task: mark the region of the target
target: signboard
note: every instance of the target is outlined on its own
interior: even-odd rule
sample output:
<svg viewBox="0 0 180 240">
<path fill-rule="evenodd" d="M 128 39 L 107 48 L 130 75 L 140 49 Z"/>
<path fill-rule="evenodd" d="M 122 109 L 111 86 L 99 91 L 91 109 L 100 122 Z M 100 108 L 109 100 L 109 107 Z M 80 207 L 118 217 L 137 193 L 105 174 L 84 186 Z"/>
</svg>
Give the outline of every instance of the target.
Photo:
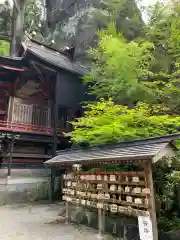
<svg viewBox="0 0 180 240">
<path fill-rule="evenodd" d="M 153 240 L 152 224 L 150 217 L 139 216 L 138 219 L 139 229 L 140 239 L 143 240 Z"/>
</svg>

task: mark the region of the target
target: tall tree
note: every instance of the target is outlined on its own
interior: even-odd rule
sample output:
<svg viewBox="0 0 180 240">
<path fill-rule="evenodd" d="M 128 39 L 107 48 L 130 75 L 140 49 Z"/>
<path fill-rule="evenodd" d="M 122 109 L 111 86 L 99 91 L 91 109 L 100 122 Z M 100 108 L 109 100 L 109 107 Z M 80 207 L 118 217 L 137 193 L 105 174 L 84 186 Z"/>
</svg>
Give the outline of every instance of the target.
<svg viewBox="0 0 180 240">
<path fill-rule="evenodd" d="M 152 58 L 151 50 L 153 46 L 150 42 L 137 43 L 133 41 L 128 42 L 123 36 L 122 34 L 118 33 L 114 24 L 110 24 L 107 30 L 103 30 L 99 32 L 99 40 L 97 46 L 90 50 L 90 54 L 93 62 L 92 69 L 90 75 L 86 76 L 85 79 L 86 82 L 90 83 L 91 87 L 90 92 L 98 97 L 102 97 L 107 99 L 110 97 L 117 103 L 121 104 L 125 104 L 129 106 L 133 106 L 136 102 L 153 97 L 152 91 L 149 91 L 148 86 L 144 84 L 142 80 L 146 79 L 148 75 L 152 74 L 149 70 L 150 62 L 151 64 Z"/>
<path fill-rule="evenodd" d="M 25 1 L 26 0 L 14 0 L 13 3 L 12 21 L 12 26 L 11 35 L 12 39 L 11 42 L 11 46 L 10 50 L 11 56 L 18 56 L 18 55 L 20 48 L 24 33 L 23 34 L 24 19 Z"/>
<path fill-rule="evenodd" d="M 4 4 L 0 4 L 0 39 L 5 40 L 7 39 L 8 40 L 10 39 L 11 23 L 11 7 L 8 1 L 5 1 Z"/>
</svg>

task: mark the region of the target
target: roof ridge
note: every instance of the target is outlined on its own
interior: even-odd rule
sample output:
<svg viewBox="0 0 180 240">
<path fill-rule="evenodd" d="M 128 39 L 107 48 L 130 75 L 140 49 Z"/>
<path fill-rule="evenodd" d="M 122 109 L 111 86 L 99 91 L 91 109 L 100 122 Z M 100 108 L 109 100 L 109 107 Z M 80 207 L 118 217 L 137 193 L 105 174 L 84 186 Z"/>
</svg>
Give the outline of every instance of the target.
<svg viewBox="0 0 180 240">
<path fill-rule="evenodd" d="M 180 133 L 176 134 L 173 134 L 160 136 L 148 138 L 143 139 L 139 139 L 127 141 L 118 142 L 114 143 L 106 144 L 102 144 L 93 146 L 85 147 L 79 147 L 73 148 L 57 151 L 57 154 L 60 154 L 65 152 L 78 151 L 84 151 L 97 149 L 110 148 L 112 149 L 118 147 L 125 147 L 136 146 L 140 146 L 147 145 L 148 143 L 151 145 L 159 143 L 169 143 L 171 142 L 174 146 L 173 141 L 175 136 L 176 137 L 177 136 L 180 140 Z M 173 139 L 170 139 L 171 138 Z"/>
<path fill-rule="evenodd" d="M 174 146 L 173 141 L 174 140 L 180 139 L 180 133 L 175 133 L 177 134 L 172 134 L 160 136 L 153 137 L 142 139 L 137 139 L 128 141 L 124 141 L 120 142 L 95 145 L 96 146 L 82 147 L 72 148 L 64 150 L 57 151 L 57 154 L 60 154 L 64 152 L 67 152 L 81 150 L 81 151 L 86 150 L 84 151 L 88 150 L 101 149 L 109 147 L 109 148 L 124 147 L 142 145 L 148 144 L 166 143 L 166 142 L 169 143 L 171 142 Z"/>
</svg>

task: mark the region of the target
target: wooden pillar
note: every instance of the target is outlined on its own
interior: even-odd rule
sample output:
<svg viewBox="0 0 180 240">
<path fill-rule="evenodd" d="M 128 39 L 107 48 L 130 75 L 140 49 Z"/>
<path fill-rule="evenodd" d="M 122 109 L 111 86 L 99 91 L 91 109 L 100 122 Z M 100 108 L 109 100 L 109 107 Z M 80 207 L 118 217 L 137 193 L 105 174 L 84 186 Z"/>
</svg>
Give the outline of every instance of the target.
<svg viewBox="0 0 180 240">
<path fill-rule="evenodd" d="M 8 169 L 8 179 L 11 175 L 12 163 L 12 155 L 13 151 L 14 141 L 12 140 L 10 140 L 9 147 L 9 154 Z"/>
<path fill-rule="evenodd" d="M 55 157 L 56 156 L 57 146 L 57 125 L 58 109 L 57 99 L 58 93 L 58 82 L 60 77 L 59 75 L 61 74 L 57 73 L 56 78 L 56 80 L 54 92 L 54 96 L 52 110 L 53 110 L 52 113 L 52 119 L 53 135 L 53 142 L 52 157 Z"/>
<path fill-rule="evenodd" d="M 158 234 L 157 223 L 156 214 L 155 197 L 153 184 L 152 167 L 152 163 L 151 161 L 147 161 L 145 165 L 145 169 L 147 180 L 149 190 L 150 188 L 151 194 L 149 198 L 149 208 L 150 206 L 149 210 L 151 218 L 152 223 L 153 239 L 154 240 L 158 240 Z"/>
<path fill-rule="evenodd" d="M 14 101 L 14 97 L 12 96 L 10 96 L 9 99 L 8 104 L 7 115 L 6 119 L 7 117 L 7 121 L 11 122 L 12 120 L 13 105 Z"/>
<path fill-rule="evenodd" d="M 68 224 L 69 222 L 69 204 L 66 200 L 66 212 L 65 223 Z"/>
<path fill-rule="evenodd" d="M 57 93 L 58 87 L 58 82 L 60 75 L 59 77 L 59 72 L 58 74 L 57 72 L 56 77 L 54 88 L 54 96 L 52 102 L 52 120 L 53 136 L 52 153 L 52 157 L 54 157 L 56 156 L 57 146 L 57 124 L 58 108 L 57 101 L 58 91 Z M 55 169 L 53 168 L 51 168 L 51 174 L 50 191 L 50 199 L 52 202 L 53 198 L 54 191 L 55 179 Z"/>
<path fill-rule="evenodd" d="M 103 217 L 104 214 L 102 209 L 98 208 L 98 228 L 99 232 L 98 233 L 98 237 L 99 239 L 103 239 L 104 237 L 103 238 L 104 230 L 104 215 Z"/>
</svg>

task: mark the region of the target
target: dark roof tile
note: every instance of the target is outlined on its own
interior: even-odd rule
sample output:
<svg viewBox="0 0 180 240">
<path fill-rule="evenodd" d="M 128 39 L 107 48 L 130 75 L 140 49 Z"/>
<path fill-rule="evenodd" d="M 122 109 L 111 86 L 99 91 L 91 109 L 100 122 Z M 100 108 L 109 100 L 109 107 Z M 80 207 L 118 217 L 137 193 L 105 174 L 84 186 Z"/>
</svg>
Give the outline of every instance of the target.
<svg viewBox="0 0 180 240">
<path fill-rule="evenodd" d="M 27 52 L 29 51 L 30 53 L 44 61 L 57 67 L 71 72 L 82 76 L 86 74 L 87 70 L 84 66 L 78 64 L 67 56 L 62 53 L 56 51 L 48 48 L 42 45 L 30 41 L 27 43 L 23 43 L 23 45 Z"/>
<path fill-rule="evenodd" d="M 131 142 L 125 144 L 115 144 L 114 146 L 98 147 L 79 149 L 75 149 L 67 151 L 62 151 L 58 152 L 58 156 L 55 157 L 45 162 L 45 164 L 49 165 L 53 165 L 53 164 L 57 165 L 70 164 L 76 163 L 91 162 L 97 160 L 100 162 L 103 161 L 112 161 L 112 159 L 117 160 L 129 160 L 142 159 L 146 160 L 147 159 L 152 158 L 157 155 L 160 151 L 167 147 L 170 143 L 170 142 L 171 141 L 168 140 L 161 142 L 155 142 L 155 141 L 150 143 L 140 142 L 136 141 L 136 143 Z"/>
</svg>

